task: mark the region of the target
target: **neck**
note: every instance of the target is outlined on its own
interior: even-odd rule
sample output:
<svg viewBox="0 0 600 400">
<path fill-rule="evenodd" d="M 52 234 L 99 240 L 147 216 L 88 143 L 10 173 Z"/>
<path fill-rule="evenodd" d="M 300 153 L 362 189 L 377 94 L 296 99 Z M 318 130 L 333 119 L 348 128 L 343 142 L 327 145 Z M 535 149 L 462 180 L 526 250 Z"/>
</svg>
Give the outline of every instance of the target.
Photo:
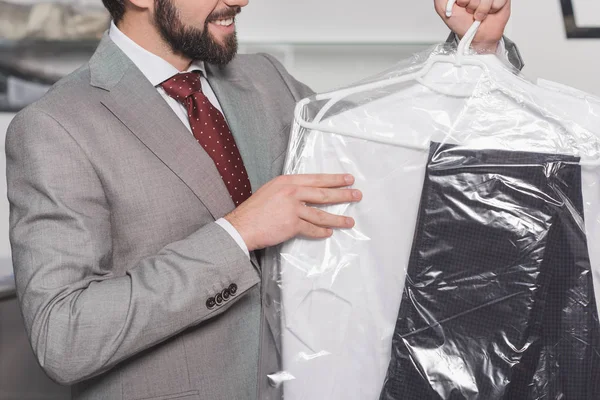
<svg viewBox="0 0 600 400">
<path fill-rule="evenodd" d="M 162 37 L 154 24 L 148 23 L 148 15 L 142 12 L 136 13 L 132 12 L 128 12 L 124 18 L 119 22 L 118 26 L 119 30 L 144 49 L 164 59 L 180 71 L 184 71 L 188 69 L 192 60 L 181 55 L 173 52 L 171 48 Z"/>
</svg>

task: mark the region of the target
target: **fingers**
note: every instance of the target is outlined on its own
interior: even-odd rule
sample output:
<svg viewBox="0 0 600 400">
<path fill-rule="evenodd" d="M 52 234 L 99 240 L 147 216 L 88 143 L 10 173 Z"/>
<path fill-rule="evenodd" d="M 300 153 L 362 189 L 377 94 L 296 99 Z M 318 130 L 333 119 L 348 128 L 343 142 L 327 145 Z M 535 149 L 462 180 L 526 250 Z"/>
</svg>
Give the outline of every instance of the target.
<svg viewBox="0 0 600 400">
<path fill-rule="evenodd" d="M 313 225 L 326 228 L 343 229 L 348 229 L 353 227 L 355 223 L 354 218 L 331 214 L 317 208 L 305 206 L 301 206 L 298 215 L 301 219 Z"/>
<path fill-rule="evenodd" d="M 280 179 L 283 183 L 293 185 L 321 188 L 338 188 L 352 185 L 355 180 L 353 176 L 348 174 L 306 174 L 302 175 L 289 175 L 280 177 Z"/>
<path fill-rule="evenodd" d="M 485 19 L 490 12 L 492 7 L 493 1 L 494 0 L 481 0 L 478 6 L 475 10 L 474 15 L 476 20 L 481 21 L 485 20 Z"/>
<path fill-rule="evenodd" d="M 300 221 L 299 235 L 306 238 L 317 239 L 324 239 L 329 237 L 333 235 L 333 230 L 329 228 L 320 227 L 305 221 Z"/>
<path fill-rule="evenodd" d="M 482 21 L 486 19 L 489 14 L 496 13 L 504 8 L 507 4 L 509 0 L 456 0 L 457 5 L 466 9 L 466 11 L 474 15 L 475 20 Z M 449 2 L 448 5 L 449 5 L 453 2 Z"/>
<path fill-rule="evenodd" d="M 470 0 L 466 6 L 465 7 L 468 12 L 472 14 L 473 14 L 480 5 L 481 2 L 486 0 Z"/>
<path fill-rule="evenodd" d="M 354 183 L 354 177 L 346 174 L 307 174 L 283 176 L 278 178 L 277 193 L 284 196 L 279 198 L 295 201 L 297 205 L 294 212 L 296 220 L 293 225 L 296 232 L 292 235 L 316 239 L 329 238 L 333 233 L 333 229 L 348 229 L 353 227 L 355 223 L 352 218 L 331 214 L 319 209 L 304 204 L 335 204 L 359 202 L 362 198 L 362 191 L 346 188 Z"/>
<path fill-rule="evenodd" d="M 362 194 L 359 190 L 353 189 L 335 189 L 311 187 L 297 187 L 294 194 L 297 200 L 305 203 L 316 204 L 335 204 L 356 202 L 362 199 Z"/>
</svg>

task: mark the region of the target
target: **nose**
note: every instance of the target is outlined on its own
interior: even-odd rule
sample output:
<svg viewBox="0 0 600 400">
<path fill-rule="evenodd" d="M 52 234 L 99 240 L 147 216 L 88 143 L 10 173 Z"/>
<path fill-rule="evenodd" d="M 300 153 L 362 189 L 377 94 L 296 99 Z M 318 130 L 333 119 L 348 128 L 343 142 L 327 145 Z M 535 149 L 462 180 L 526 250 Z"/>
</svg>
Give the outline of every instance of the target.
<svg viewBox="0 0 600 400">
<path fill-rule="evenodd" d="M 249 4 L 249 0 L 223 0 L 223 3 L 230 7 L 236 7 L 234 6 L 244 7 Z"/>
</svg>

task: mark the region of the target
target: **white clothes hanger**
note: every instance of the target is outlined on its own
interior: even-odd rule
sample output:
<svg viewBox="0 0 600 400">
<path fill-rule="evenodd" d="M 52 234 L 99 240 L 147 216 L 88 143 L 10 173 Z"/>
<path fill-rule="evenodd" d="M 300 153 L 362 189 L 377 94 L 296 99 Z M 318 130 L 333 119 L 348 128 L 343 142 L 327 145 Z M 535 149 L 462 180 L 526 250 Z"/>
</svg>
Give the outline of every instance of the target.
<svg viewBox="0 0 600 400">
<path fill-rule="evenodd" d="M 322 119 L 331 108 L 340 101 L 349 96 L 355 94 L 379 89 L 407 82 L 414 81 L 436 92 L 453 97 L 471 97 L 474 92 L 464 92 L 440 88 L 426 82 L 424 78 L 437 63 L 452 64 L 458 69 L 466 65 L 480 67 L 484 75 L 490 76 L 490 68 L 503 68 L 505 72 L 510 72 L 503 67 L 498 67 L 482 61 L 482 57 L 468 54 L 471 44 L 481 24 L 481 21 L 475 21 L 459 43 L 456 54 L 450 55 L 433 55 L 426 61 L 425 66 L 416 72 L 399 77 L 360 85 L 350 88 L 319 94 L 314 97 L 301 100 L 296 106 L 294 115 L 296 121 L 301 127 L 311 130 L 332 133 L 360 139 L 365 139 L 370 141 L 424 151 L 428 151 L 430 146 L 411 144 L 396 138 L 368 136 L 361 132 L 352 132 L 334 127 L 321 123 Z M 503 93 L 517 102 L 530 108 L 547 119 L 551 119 L 567 131 L 573 131 L 570 127 L 566 126 L 565 122 L 556 117 L 549 115 L 539 106 L 526 97 L 518 96 L 514 91 L 508 90 L 500 85 L 496 85 L 492 88 Z M 312 101 L 323 101 L 329 100 L 320 110 L 312 122 L 306 121 L 302 115 L 303 108 Z M 582 160 L 579 164 L 583 166 L 600 167 L 600 158 L 595 160 Z M 450 17 L 456 0 L 448 0 L 446 15 Z M 449 133 L 443 141 L 449 140 Z"/>
<path fill-rule="evenodd" d="M 449 19 L 452 15 L 453 9 L 453 7 L 456 2 L 456 0 L 449 0 L 447 4 L 446 11 L 446 15 Z"/>
</svg>

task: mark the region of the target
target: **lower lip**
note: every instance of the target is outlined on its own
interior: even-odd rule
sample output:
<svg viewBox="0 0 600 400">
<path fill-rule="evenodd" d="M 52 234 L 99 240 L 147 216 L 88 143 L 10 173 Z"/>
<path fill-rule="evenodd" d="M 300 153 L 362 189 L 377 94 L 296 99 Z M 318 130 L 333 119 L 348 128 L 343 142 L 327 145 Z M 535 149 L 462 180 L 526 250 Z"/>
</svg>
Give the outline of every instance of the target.
<svg viewBox="0 0 600 400">
<path fill-rule="evenodd" d="M 215 28 L 213 29 L 217 29 L 221 32 L 226 33 L 231 33 L 235 31 L 235 22 L 228 26 L 219 25 L 215 23 L 211 23 L 209 24 Z"/>
</svg>

